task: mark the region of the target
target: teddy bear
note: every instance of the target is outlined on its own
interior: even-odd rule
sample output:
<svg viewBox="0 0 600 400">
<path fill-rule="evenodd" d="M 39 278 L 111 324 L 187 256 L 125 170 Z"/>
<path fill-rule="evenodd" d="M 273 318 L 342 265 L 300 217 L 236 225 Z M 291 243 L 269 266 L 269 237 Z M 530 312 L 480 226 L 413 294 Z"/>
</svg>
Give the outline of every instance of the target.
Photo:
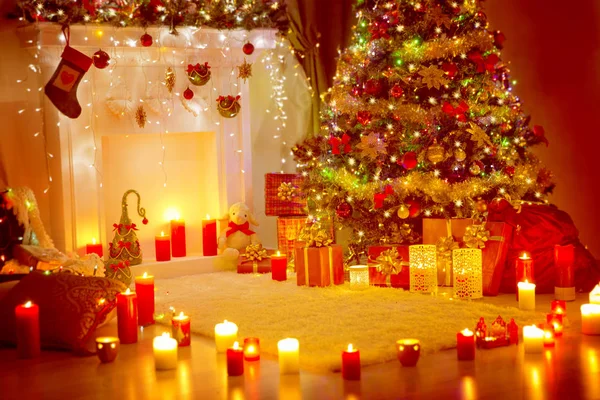
<svg viewBox="0 0 600 400">
<path fill-rule="evenodd" d="M 230 207 L 227 215 L 221 219 L 228 220 L 228 227 L 220 235 L 218 241 L 218 249 L 221 256 L 216 260 L 217 266 L 223 269 L 236 269 L 240 252 L 244 252 L 247 246 L 251 244 L 261 244 L 260 240 L 257 234 L 250 229 L 250 225 L 259 226 L 249 208 L 246 204 L 240 202 L 234 204 Z"/>
</svg>

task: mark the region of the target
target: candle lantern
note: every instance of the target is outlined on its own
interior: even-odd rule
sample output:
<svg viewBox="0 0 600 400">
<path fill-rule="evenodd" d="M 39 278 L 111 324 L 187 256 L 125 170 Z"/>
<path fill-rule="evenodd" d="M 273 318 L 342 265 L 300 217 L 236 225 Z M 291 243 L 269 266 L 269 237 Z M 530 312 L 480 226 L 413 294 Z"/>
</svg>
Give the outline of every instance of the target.
<svg viewBox="0 0 600 400">
<path fill-rule="evenodd" d="M 343 379 L 348 380 L 360 380 L 361 375 L 360 352 L 350 344 L 349 344 L 346 350 L 342 352 L 342 375 Z"/>
<path fill-rule="evenodd" d="M 560 314 L 551 313 L 547 314 L 547 323 L 551 326 L 553 327 L 555 336 L 558 337 L 558 336 L 562 336 L 563 332 L 563 314 Z"/>
<path fill-rule="evenodd" d="M 247 361 L 256 361 L 260 359 L 260 342 L 258 338 L 251 337 L 244 339 L 244 344 L 243 348 L 244 358 Z"/>
<path fill-rule="evenodd" d="M 534 325 L 523 327 L 523 335 L 524 347 L 525 353 L 540 353 L 543 351 L 544 337 L 544 331 L 536 326 Z"/>
<path fill-rule="evenodd" d="M 463 331 L 457 333 L 457 356 L 458 360 L 463 360 L 467 361 L 475 359 L 475 337 L 472 331 L 468 329 L 464 329 Z"/>
<path fill-rule="evenodd" d="M 41 351 L 40 340 L 39 315 L 39 306 L 29 301 L 22 305 L 17 305 L 15 309 L 16 325 L 17 351 L 17 355 L 19 359 L 35 358 L 39 356 Z"/>
<path fill-rule="evenodd" d="M 466 248 L 464 249 L 455 249 L 452 254 L 453 258 L 454 293 L 454 297 L 464 299 L 476 299 L 482 297 L 482 249 Z"/>
<path fill-rule="evenodd" d="M 356 290 L 365 289 L 369 287 L 369 271 L 368 266 L 364 265 L 357 265 L 348 267 L 349 274 L 350 280 L 350 288 Z"/>
<path fill-rule="evenodd" d="M 516 266 L 516 273 L 515 275 L 516 279 L 516 283 L 517 288 L 516 292 L 517 300 L 519 295 L 518 290 L 518 283 L 523 281 L 534 282 L 534 271 L 533 260 L 529 254 L 529 253 L 524 252 L 520 257 L 516 259 L 515 268 Z"/>
<path fill-rule="evenodd" d="M 475 330 L 475 335 L 478 343 L 486 337 L 487 337 L 487 326 L 483 317 L 480 317 L 480 319 L 477 324 Z"/>
<path fill-rule="evenodd" d="M 433 293 L 437 293 L 437 250 L 435 245 L 411 245 L 409 248 L 409 263 L 410 285 L 410 292 Z"/>
<path fill-rule="evenodd" d="M 397 355 L 400 362 L 404 367 L 414 367 L 417 363 L 419 359 L 420 355 L 421 346 L 419 340 L 415 339 L 401 339 L 396 342 L 397 351 Z"/>
<path fill-rule="evenodd" d="M 566 309 L 567 311 L 566 302 L 563 300 L 553 300 L 551 303 L 551 309 L 553 314 L 560 314 L 564 316 L 566 316 Z"/>
<path fill-rule="evenodd" d="M 584 304 L 580 306 L 582 321 L 582 333 L 588 335 L 600 335 L 600 304 Z"/>
<path fill-rule="evenodd" d="M 277 345 L 278 347 L 278 354 L 279 360 L 280 374 L 299 374 L 299 341 L 294 338 L 287 338 L 279 341 Z"/>
<path fill-rule="evenodd" d="M 544 347 L 554 347 L 555 345 L 555 332 L 553 327 L 549 324 L 544 324 L 543 326 L 544 334 L 544 338 L 543 343 Z"/>
<path fill-rule="evenodd" d="M 218 353 L 224 353 L 229 348 L 233 346 L 233 343 L 237 341 L 237 337 L 238 329 L 237 325 L 226 320 L 222 323 L 215 324 L 215 337 L 216 349 Z"/>
<path fill-rule="evenodd" d="M 555 275 L 555 298 L 561 300 L 571 301 L 575 300 L 576 295 L 574 273 L 574 246 L 570 244 L 565 246 L 557 245 L 554 246 Z"/>
<path fill-rule="evenodd" d="M 531 310 L 529 311 L 535 310 L 535 291 L 536 285 L 532 283 L 526 281 L 518 283 L 518 294 L 519 308 L 523 310 Z"/>
<path fill-rule="evenodd" d="M 226 353 L 227 363 L 227 370 L 228 376 L 238 376 L 243 375 L 244 371 L 244 364 L 243 362 L 244 358 L 244 354 L 243 349 L 239 347 L 239 342 L 235 341 L 232 347 L 228 348 Z"/>
<path fill-rule="evenodd" d="M 595 286 L 589 294 L 589 302 L 592 304 L 600 304 L 600 284 L 599 284 Z"/>
<path fill-rule="evenodd" d="M 180 314 L 172 318 L 172 337 L 178 342 L 178 346 L 181 347 L 189 346 L 191 342 L 191 322 L 190 317 L 186 315 L 181 311 Z"/>
<path fill-rule="evenodd" d="M 98 357 L 102 363 L 109 363 L 115 360 L 118 354 L 120 343 L 119 339 L 115 337 L 97 337 L 96 340 L 96 349 Z"/>
<path fill-rule="evenodd" d="M 177 367 L 178 353 L 178 345 L 176 340 L 170 337 L 169 333 L 164 332 L 161 336 L 155 337 L 153 341 L 153 352 L 155 363 L 155 368 L 158 370 L 165 370 L 174 369 Z"/>
</svg>

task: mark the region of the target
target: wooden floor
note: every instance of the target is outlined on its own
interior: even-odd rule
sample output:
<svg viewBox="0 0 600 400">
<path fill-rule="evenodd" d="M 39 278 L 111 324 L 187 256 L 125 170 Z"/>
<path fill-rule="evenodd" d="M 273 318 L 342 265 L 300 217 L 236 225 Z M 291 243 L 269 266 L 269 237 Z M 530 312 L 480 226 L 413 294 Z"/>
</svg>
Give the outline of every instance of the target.
<svg viewBox="0 0 600 400">
<path fill-rule="evenodd" d="M 540 355 L 524 355 L 522 346 L 478 351 L 475 362 L 457 362 L 454 349 L 421 358 L 416 368 L 405 368 L 394 362 L 363 368 L 362 381 L 348 382 L 342 380 L 340 374 L 318 374 L 302 371 L 299 376 L 279 376 L 277 359 L 263 356 L 260 362 L 246 363 L 245 377 L 227 378 L 224 356 L 215 354 L 213 341 L 194 335 L 191 347 L 181 349 L 177 370 L 160 372 L 154 370 L 151 339 L 166 328 L 159 325 L 144 329 L 138 344 L 122 346 L 117 360 L 111 364 L 100 364 L 96 357 L 76 358 L 67 353 L 44 351 L 40 360 L 17 360 L 15 349 L 0 350 L 0 399 L 123 399 L 233 399 L 282 399 L 286 400 L 315 399 L 524 399 L 532 400 L 553 399 L 600 399 L 600 336 L 592 337 L 580 335 L 579 305 L 586 301 L 587 295 L 581 295 L 576 302 L 567 304 L 571 326 L 557 343 L 555 348 Z M 495 304 L 515 305 L 514 294 L 485 300 Z M 551 296 L 537 296 L 538 310 L 545 312 L 549 307 Z M 114 322 L 100 329 L 99 335 L 116 334 L 116 326 Z"/>
</svg>

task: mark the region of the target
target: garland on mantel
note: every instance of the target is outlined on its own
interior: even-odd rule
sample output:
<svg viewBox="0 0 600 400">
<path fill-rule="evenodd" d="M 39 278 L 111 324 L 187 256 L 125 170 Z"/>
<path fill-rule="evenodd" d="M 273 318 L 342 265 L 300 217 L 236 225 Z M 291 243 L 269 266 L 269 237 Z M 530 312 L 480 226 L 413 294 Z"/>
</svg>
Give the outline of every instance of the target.
<svg viewBox="0 0 600 400">
<path fill-rule="evenodd" d="M 136 26 L 146 27 L 151 26 L 167 26 L 175 35 L 177 26 L 189 26 L 222 29 L 241 29 L 250 30 L 260 28 L 274 28 L 284 33 L 288 28 L 284 0 L 128 0 L 22 0 L 17 2 L 19 13 L 16 17 L 22 17 L 31 22 L 41 22 L 48 21 L 67 25 L 80 23 L 87 24 L 108 23 L 119 27 Z"/>
</svg>

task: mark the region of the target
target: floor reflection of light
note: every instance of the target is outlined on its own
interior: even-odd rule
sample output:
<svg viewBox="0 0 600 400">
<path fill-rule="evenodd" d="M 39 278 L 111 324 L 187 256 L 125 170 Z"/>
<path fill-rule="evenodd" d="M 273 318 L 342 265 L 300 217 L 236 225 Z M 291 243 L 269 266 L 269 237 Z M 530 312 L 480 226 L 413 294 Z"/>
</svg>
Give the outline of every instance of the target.
<svg viewBox="0 0 600 400">
<path fill-rule="evenodd" d="M 599 372 L 598 359 L 597 352 L 593 349 L 588 349 L 587 354 L 587 359 L 589 364 L 590 372 L 591 373 L 595 374 Z"/>
<path fill-rule="evenodd" d="M 244 389 L 240 387 L 235 387 L 230 390 L 228 399 L 231 400 L 244 400 L 245 398 L 244 393 Z"/>
<path fill-rule="evenodd" d="M 462 399 L 467 400 L 473 400 L 477 398 L 477 390 L 476 383 L 473 377 L 469 376 L 464 376 L 461 381 L 462 395 Z"/>
<path fill-rule="evenodd" d="M 279 399 L 292 400 L 301 400 L 302 398 L 300 387 L 300 379 L 299 375 L 280 375 L 279 395 Z"/>
<path fill-rule="evenodd" d="M 188 363 L 180 361 L 178 365 L 177 371 L 177 375 L 178 379 L 179 389 L 178 393 L 185 396 L 186 398 L 190 396 L 192 392 L 192 388 L 191 386 L 192 382 L 190 372 L 190 367 Z"/>
<path fill-rule="evenodd" d="M 541 375 L 540 370 L 537 366 L 529 365 L 531 366 L 526 367 L 527 371 L 526 376 L 528 380 L 527 385 L 529 389 L 529 396 L 526 398 L 529 400 L 542 400 L 546 398 L 545 393 L 545 389 L 543 383 L 543 379 Z"/>
<path fill-rule="evenodd" d="M 360 399 L 356 394 L 350 393 L 346 395 L 345 400 L 360 400 Z"/>
<path fill-rule="evenodd" d="M 600 370 L 598 358 L 598 352 L 592 348 L 582 349 L 581 354 L 581 368 L 583 372 L 584 382 L 587 392 L 587 398 L 600 398 L 600 381 L 598 377 Z"/>
</svg>

